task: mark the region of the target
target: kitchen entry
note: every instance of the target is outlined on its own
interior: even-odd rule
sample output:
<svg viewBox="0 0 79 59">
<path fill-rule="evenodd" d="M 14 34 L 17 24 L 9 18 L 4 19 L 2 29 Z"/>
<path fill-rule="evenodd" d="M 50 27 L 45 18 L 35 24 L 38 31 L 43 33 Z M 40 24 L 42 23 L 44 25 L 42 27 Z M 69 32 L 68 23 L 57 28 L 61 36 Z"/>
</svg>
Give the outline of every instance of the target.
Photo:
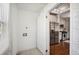
<svg viewBox="0 0 79 59">
<path fill-rule="evenodd" d="M 70 50 L 69 52 L 70 46 L 69 48 L 70 44 L 70 4 L 68 3 L 62 3 L 58 4 L 50 11 L 49 16 L 49 20 L 50 34 L 50 55 L 69 55 Z"/>
</svg>

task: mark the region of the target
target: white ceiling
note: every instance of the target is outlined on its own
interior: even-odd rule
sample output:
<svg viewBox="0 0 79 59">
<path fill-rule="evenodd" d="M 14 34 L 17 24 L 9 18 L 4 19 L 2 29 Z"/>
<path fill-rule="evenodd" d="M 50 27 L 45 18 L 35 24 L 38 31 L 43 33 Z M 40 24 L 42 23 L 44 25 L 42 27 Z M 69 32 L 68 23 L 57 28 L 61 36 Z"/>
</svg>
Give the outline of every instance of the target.
<svg viewBox="0 0 79 59">
<path fill-rule="evenodd" d="M 42 8 L 43 9 L 47 4 L 45 3 L 16 3 L 16 4 L 19 9 L 22 9 L 35 12 L 40 12 Z"/>
<path fill-rule="evenodd" d="M 70 11 L 67 12 L 62 14 L 61 13 L 61 17 L 65 18 L 69 18 L 70 16 Z"/>
<path fill-rule="evenodd" d="M 57 14 L 62 13 L 68 11 L 70 8 L 70 4 L 68 3 L 59 3 L 61 4 L 57 4 L 57 6 L 54 6 L 56 7 L 52 10 L 50 11 L 52 12 L 59 13 Z"/>
</svg>

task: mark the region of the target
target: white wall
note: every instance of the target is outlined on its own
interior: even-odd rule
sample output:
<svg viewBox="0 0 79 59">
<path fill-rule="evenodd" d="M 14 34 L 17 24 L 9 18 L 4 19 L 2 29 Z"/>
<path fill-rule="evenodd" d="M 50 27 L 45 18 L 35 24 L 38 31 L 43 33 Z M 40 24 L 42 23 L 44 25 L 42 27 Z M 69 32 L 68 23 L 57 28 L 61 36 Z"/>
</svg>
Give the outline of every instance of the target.
<svg viewBox="0 0 79 59">
<path fill-rule="evenodd" d="M 40 4 L 38 4 L 34 5 L 36 4 L 32 5 L 34 4 L 22 4 L 20 8 L 20 5 L 18 4 L 11 4 L 11 8 L 10 11 L 11 9 L 10 14 L 10 19 L 12 20 L 8 21 L 11 23 L 9 23 L 10 25 L 10 35 L 11 43 L 10 50 L 12 47 L 12 53 L 15 54 L 19 51 L 24 50 L 33 49 L 31 48 L 36 48 L 37 46 L 37 42 L 36 44 L 37 38 L 37 19 L 39 15 L 40 10 L 44 7 Z M 27 36 L 25 37 L 21 36 L 24 34 L 22 33 L 27 33 Z M 34 7 L 35 7 L 35 6 L 39 8 L 39 9 L 33 8 Z M 33 10 L 31 9 L 28 10 L 28 8 L 32 8 L 34 9 Z M 24 8 L 21 8 L 22 6 Z M 33 7 L 31 6 L 33 5 Z M 26 28 L 27 26 L 27 30 Z"/>
<path fill-rule="evenodd" d="M 2 3 L 1 5 L 0 3 L 1 13 L 1 19 L 0 20 L 2 20 L 4 24 L 4 28 L 3 26 L 4 32 L 2 34 L 2 39 L 0 39 L 0 54 L 2 54 L 8 49 L 9 45 L 8 30 L 8 26 L 9 14 L 9 4 L 7 3 Z"/>
<path fill-rule="evenodd" d="M 79 3 L 73 3 L 75 4 L 71 4 L 70 15 L 70 54 L 76 55 L 74 54 L 79 55 L 79 9 L 78 5 L 79 7 Z"/>
<path fill-rule="evenodd" d="M 18 20 L 19 26 L 18 24 L 19 28 L 17 29 L 18 31 L 18 35 L 19 33 L 18 40 L 18 49 L 19 51 L 24 50 L 33 49 L 31 48 L 36 48 L 36 42 L 37 38 L 35 37 L 37 37 L 36 32 L 37 22 L 36 24 L 37 21 L 38 13 L 36 13 L 32 11 L 28 11 L 24 9 L 18 9 Z M 22 33 L 27 33 L 27 36 L 25 37 L 21 36 L 24 34 Z M 27 26 L 27 30 L 26 28 Z"/>
<path fill-rule="evenodd" d="M 15 4 L 10 4 L 10 19 L 9 19 L 9 32 L 10 32 L 10 48 L 8 48 L 12 50 L 12 54 L 16 54 L 17 51 L 17 48 L 18 48 L 18 42 L 17 39 L 18 39 L 18 30 L 17 29 L 18 29 L 18 23 L 19 23 L 17 18 L 18 18 L 17 8 Z M 18 23 L 17 23 L 18 22 Z"/>
<path fill-rule="evenodd" d="M 12 49 L 12 53 L 15 54 L 19 51 L 23 50 L 27 50 L 32 48 L 36 48 L 36 35 L 37 37 L 36 32 L 36 27 L 37 27 L 36 23 L 38 15 L 39 14 L 31 11 L 28 11 L 24 9 L 20 9 L 15 5 L 17 4 L 11 4 L 11 12 L 10 10 L 11 14 L 10 18 L 11 17 L 10 19 L 12 19 L 8 22 L 10 22 L 10 35 L 11 41 L 12 47 L 11 45 Z M 23 37 L 23 35 L 22 37 L 23 33 L 27 33 L 27 37 Z M 27 30 L 26 28 L 27 26 Z"/>
<path fill-rule="evenodd" d="M 48 4 L 41 12 L 39 17 L 38 18 L 37 31 L 37 46 L 40 51 L 44 54 L 48 54 L 49 54 L 49 49 L 50 51 L 49 46 L 49 39 L 50 41 L 49 32 L 49 21 L 47 16 L 47 20 L 46 17 L 47 15 L 48 17 L 50 10 L 57 4 L 52 3 L 54 4 Z M 48 51 L 47 53 L 46 52 L 46 48 Z"/>
</svg>

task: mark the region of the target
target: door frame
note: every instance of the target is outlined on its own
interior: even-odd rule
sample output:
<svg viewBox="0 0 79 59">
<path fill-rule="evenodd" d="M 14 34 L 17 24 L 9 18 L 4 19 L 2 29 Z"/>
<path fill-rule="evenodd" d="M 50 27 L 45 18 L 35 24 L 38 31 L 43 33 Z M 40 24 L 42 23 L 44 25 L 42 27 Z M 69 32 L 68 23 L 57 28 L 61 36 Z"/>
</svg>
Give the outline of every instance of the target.
<svg viewBox="0 0 79 59">
<path fill-rule="evenodd" d="M 45 7 L 49 9 L 47 11 L 45 16 L 46 16 L 46 33 L 47 35 L 46 35 L 46 50 L 48 51 L 46 53 L 47 55 L 50 55 L 50 27 L 49 27 L 49 19 L 48 19 L 48 16 L 50 12 L 52 9 L 55 8 L 57 5 L 59 5 L 60 3 L 53 3 L 53 4 L 49 4 Z M 53 5 L 54 4 L 54 5 Z"/>
<path fill-rule="evenodd" d="M 49 39 L 46 40 L 46 45 L 48 50 L 48 55 L 50 55 L 50 23 L 49 23 L 49 19 L 47 18 L 47 21 L 48 23 L 47 23 L 49 26 L 45 26 L 48 27 L 48 31 L 49 33 L 48 33 L 49 35 L 48 36 L 49 36 Z M 54 6 L 51 6 L 50 10 L 49 10 L 48 15 L 49 15 L 50 11 L 60 4 L 60 3 L 56 3 Z M 69 25 L 70 26 L 70 24 Z M 69 53 L 70 54 L 70 52 Z M 70 21 L 70 20 L 69 21 Z M 70 23 L 70 22 L 69 22 Z M 70 44 L 69 44 L 70 45 Z"/>
</svg>

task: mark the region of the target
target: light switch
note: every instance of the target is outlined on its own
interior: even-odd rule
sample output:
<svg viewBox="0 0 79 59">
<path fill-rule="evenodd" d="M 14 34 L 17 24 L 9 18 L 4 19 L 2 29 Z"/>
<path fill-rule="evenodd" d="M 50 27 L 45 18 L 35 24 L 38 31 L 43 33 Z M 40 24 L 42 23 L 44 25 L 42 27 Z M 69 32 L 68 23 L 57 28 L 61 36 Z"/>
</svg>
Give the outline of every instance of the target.
<svg viewBox="0 0 79 59">
<path fill-rule="evenodd" d="M 23 33 L 24 38 L 26 35 L 27 37 L 27 33 Z"/>
<path fill-rule="evenodd" d="M 26 29 L 28 28 L 27 26 Z"/>
</svg>

